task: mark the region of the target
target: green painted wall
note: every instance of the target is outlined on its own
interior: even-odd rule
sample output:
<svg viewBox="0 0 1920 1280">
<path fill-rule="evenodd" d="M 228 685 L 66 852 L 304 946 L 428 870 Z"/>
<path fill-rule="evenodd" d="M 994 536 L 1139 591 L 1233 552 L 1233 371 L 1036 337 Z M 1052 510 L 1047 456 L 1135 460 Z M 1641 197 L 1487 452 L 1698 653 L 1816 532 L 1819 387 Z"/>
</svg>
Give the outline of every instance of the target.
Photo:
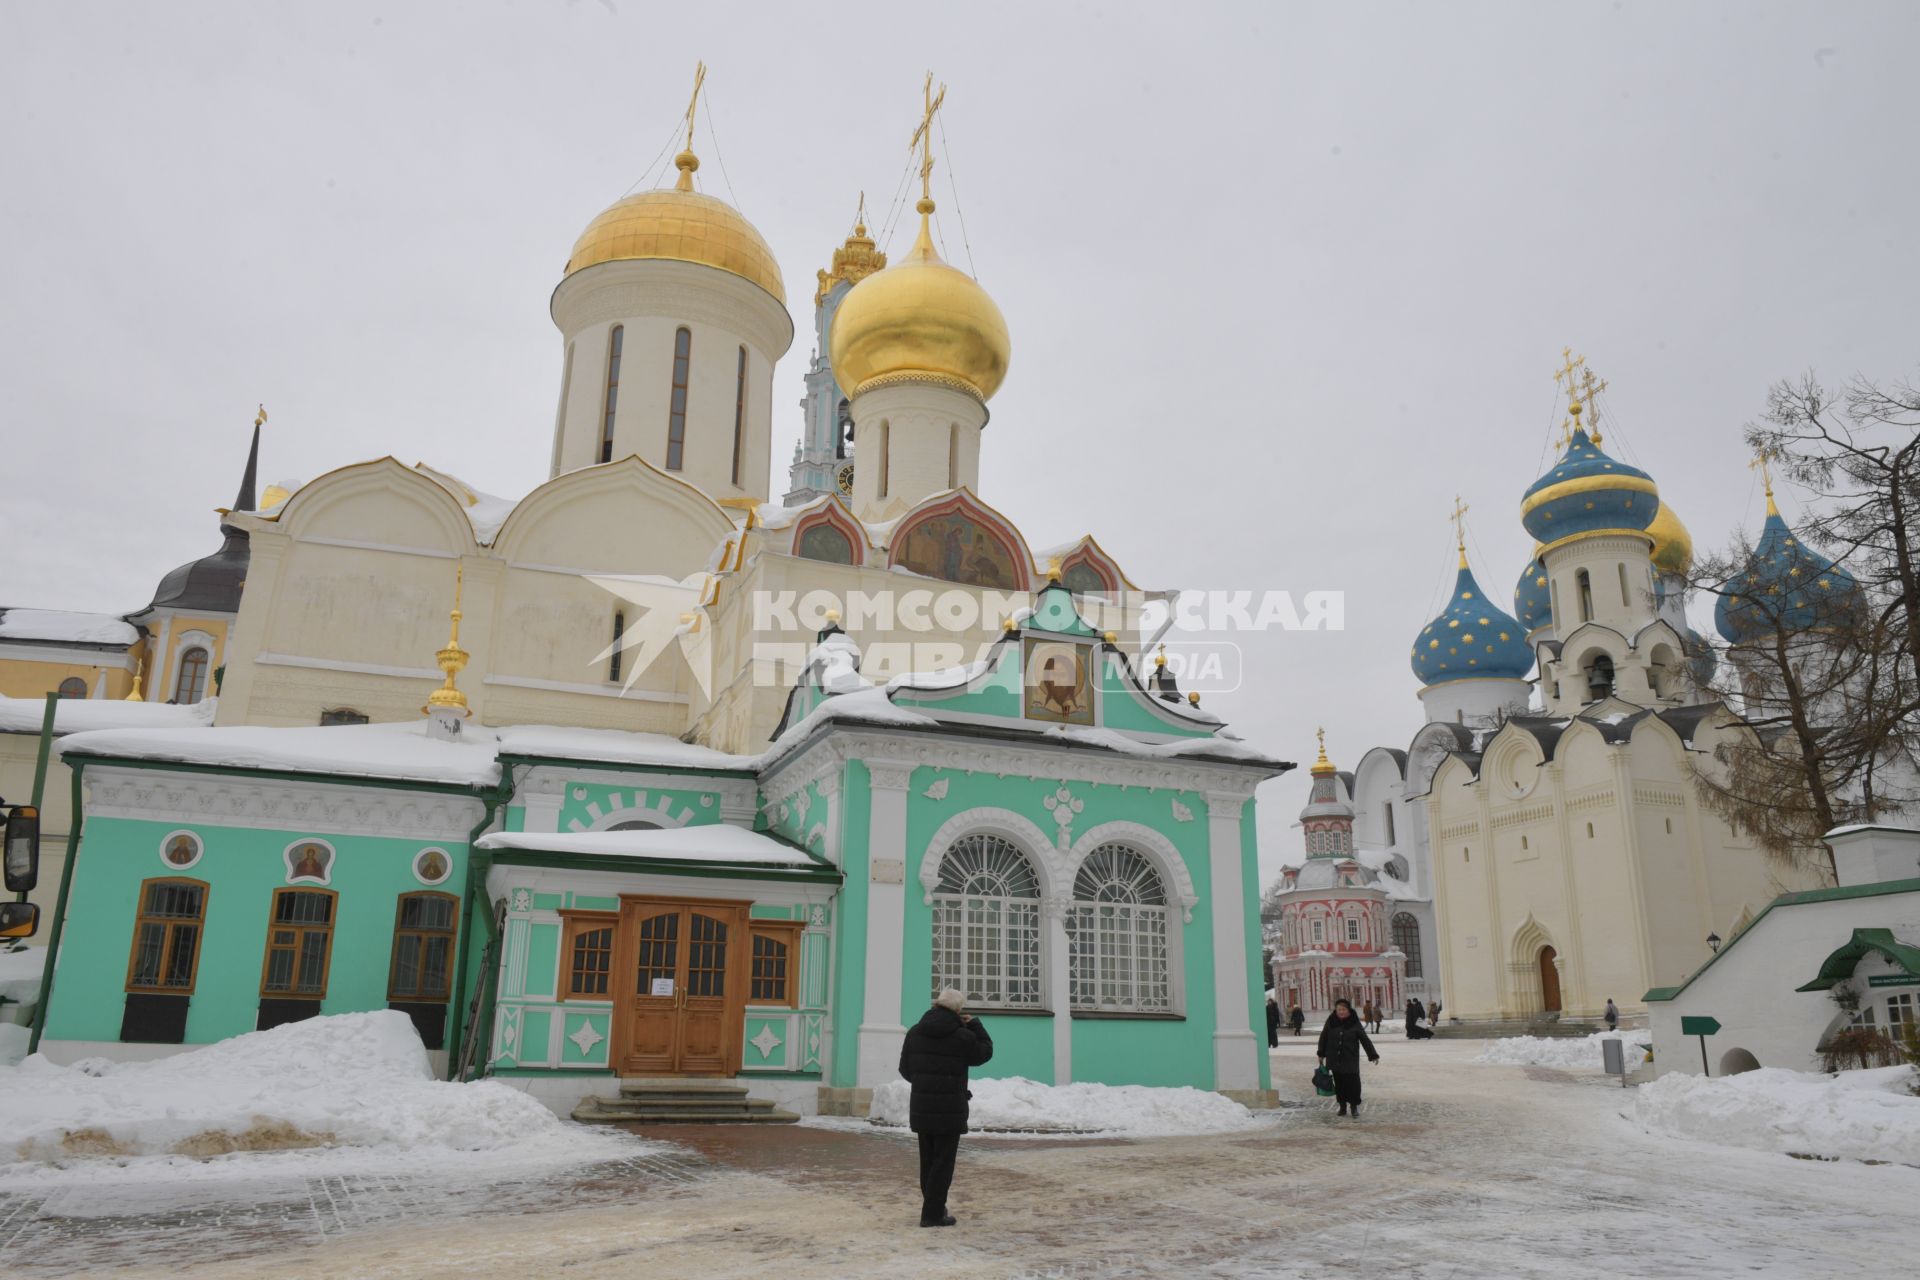
<svg viewBox="0 0 1920 1280">
<path fill-rule="evenodd" d="M 186 1026 L 186 1043 L 205 1043 L 254 1030 L 273 890 L 288 886 L 283 849 L 298 840 L 321 839 L 336 850 L 328 887 L 338 893 L 329 977 L 321 1011 L 329 1014 L 385 1008 L 398 895 L 428 889 L 458 895 L 464 889 L 468 850 L 463 843 L 346 835 L 320 830 L 297 833 L 89 816 L 83 831 L 46 1033 L 50 1038 L 115 1041 L 119 1037 L 140 887 L 145 879 L 169 876 L 208 882 L 202 949 Z M 193 830 L 205 844 L 199 863 L 181 873 L 169 869 L 158 855 L 163 838 L 177 830 Z M 427 846 L 445 850 L 453 867 L 448 880 L 437 886 L 420 885 L 411 871 L 414 855 Z"/>
<path fill-rule="evenodd" d="M 1205 800 L 1196 792 L 1076 783 L 1065 784 L 1083 806 L 1070 828 L 1077 835 L 1109 821 L 1130 821 L 1158 832 L 1179 850 L 1200 901 L 1190 922 L 1179 923 L 1186 999 L 1184 1021 L 1140 1020 L 1082 1020 L 1073 1027 L 1073 1079 L 1124 1084 L 1151 1081 L 1212 1087 L 1212 1037 L 1216 1021 L 1210 907 L 1212 901 Z M 1063 785 L 1058 779 L 1007 778 L 924 767 L 915 771 L 909 793 L 901 1022 L 910 1026 L 924 1011 L 931 997 L 931 907 L 926 904 L 919 873 L 935 833 L 954 815 L 977 808 L 1003 808 L 1025 816 L 1046 832 L 1058 831 L 1045 802 Z M 1051 1083 L 1053 1079 L 1052 1018 L 1000 1017 L 984 1012 L 996 1041 L 996 1056 L 986 1075 L 1021 1075 Z M 926 793 L 944 781 L 944 792 L 937 800 Z M 1183 821 L 1176 816 L 1176 800 L 1191 817 Z M 1167 884 L 1170 899 L 1178 895 L 1175 885 Z M 1001 1028 L 1011 1032 L 1002 1044 Z"/>
</svg>

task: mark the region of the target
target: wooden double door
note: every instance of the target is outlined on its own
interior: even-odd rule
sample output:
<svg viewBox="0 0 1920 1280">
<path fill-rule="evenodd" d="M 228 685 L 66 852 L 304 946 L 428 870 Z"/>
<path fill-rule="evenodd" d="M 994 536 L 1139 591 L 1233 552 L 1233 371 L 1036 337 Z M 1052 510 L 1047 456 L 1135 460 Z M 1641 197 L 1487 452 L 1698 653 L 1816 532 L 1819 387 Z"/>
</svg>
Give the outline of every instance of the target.
<svg viewBox="0 0 1920 1280">
<path fill-rule="evenodd" d="M 615 958 L 617 987 L 613 1033 L 616 1071 L 625 1076 L 731 1076 L 739 1070 L 750 948 L 747 905 L 735 902 L 623 897 Z"/>
</svg>

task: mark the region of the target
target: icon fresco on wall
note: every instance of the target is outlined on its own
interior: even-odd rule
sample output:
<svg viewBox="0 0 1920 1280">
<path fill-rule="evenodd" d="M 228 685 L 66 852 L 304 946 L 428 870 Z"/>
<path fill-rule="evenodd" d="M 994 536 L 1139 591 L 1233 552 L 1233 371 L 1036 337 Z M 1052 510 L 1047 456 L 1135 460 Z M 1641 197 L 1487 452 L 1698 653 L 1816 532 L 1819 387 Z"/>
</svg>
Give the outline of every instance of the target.
<svg viewBox="0 0 1920 1280">
<path fill-rule="evenodd" d="M 435 885 L 442 883 L 447 879 L 451 869 L 450 861 L 445 852 L 437 848 L 428 848 L 419 852 L 414 859 L 413 870 L 417 880 L 424 884 Z"/>
<path fill-rule="evenodd" d="M 975 519 L 957 511 L 928 517 L 910 529 L 895 563 L 923 576 L 974 586 L 1011 590 L 1023 590 L 1025 583 L 1006 544 Z"/>
<path fill-rule="evenodd" d="M 1108 593 L 1111 589 L 1102 574 L 1084 559 L 1069 563 L 1063 570 L 1061 582 L 1068 590 L 1077 594 L 1088 594 L 1099 595 Z"/>
<path fill-rule="evenodd" d="M 823 562 L 850 565 L 854 562 L 853 544 L 845 532 L 830 522 L 820 521 L 801 531 L 797 551 L 800 557 Z"/>
<path fill-rule="evenodd" d="M 310 882 L 324 885 L 329 883 L 334 851 L 325 843 L 317 841 L 300 841 L 288 847 L 284 854 L 288 867 L 288 882 Z"/>
<path fill-rule="evenodd" d="M 197 863 L 203 851 L 202 840 L 192 832 L 180 831 L 172 833 L 163 840 L 161 848 L 162 861 L 171 869 L 182 870 L 189 868 Z"/>
<path fill-rule="evenodd" d="M 1094 723 L 1091 652 L 1088 646 L 1062 641 L 1027 638 L 1025 652 L 1025 713 L 1028 718 L 1056 723 L 1089 726 Z"/>
</svg>

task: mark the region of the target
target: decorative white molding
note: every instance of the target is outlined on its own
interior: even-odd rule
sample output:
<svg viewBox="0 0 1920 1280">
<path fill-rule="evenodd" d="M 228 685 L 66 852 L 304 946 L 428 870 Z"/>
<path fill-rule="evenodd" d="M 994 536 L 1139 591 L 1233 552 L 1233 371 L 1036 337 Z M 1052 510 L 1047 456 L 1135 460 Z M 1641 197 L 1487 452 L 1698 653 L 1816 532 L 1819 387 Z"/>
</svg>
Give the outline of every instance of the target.
<svg viewBox="0 0 1920 1280">
<path fill-rule="evenodd" d="M 257 665 L 280 666 L 353 674 L 372 675 L 415 680 L 440 680 L 444 674 L 434 668 L 393 666 L 261 651 L 252 659 Z"/>
<path fill-rule="evenodd" d="M 685 705 L 690 702 L 690 696 L 683 694 L 609 685 L 573 682 L 492 673 L 483 677 L 482 684 L 489 686 L 520 688 L 640 702 Z"/>
<path fill-rule="evenodd" d="M 1171 811 L 1176 822 L 1189 823 L 1194 820 L 1194 815 L 1190 807 L 1184 803 L 1176 796 L 1171 798 Z"/>
<path fill-rule="evenodd" d="M 1134 848 L 1154 863 L 1164 882 L 1184 909 L 1184 921 L 1191 923 L 1199 898 L 1184 857 L 1176 846 L 1160 832 L 1144 825 L 1128 821 L 1110 821 L 1096 826 L 1081 835 L 1068 854 L 1068 868 L 1076 874 L 1080 865 L 1095 848 L 1107 843 L 1122 843 Z"/>
<path fill-rule="evenodd" d="M 930 905 L 939 880 L 944 853 L 962 836 L 982 832 L 997 835 L 1019 846 L 1034 864 L 1040 879 L 1043 900 L 1062 895 L 1070 898 L 1072 881 L 1068 871 L 1068 858 L 1037 824 L 1014 811 L 993 807 L 981 807 L 956 814 L 940 827 L 929 841 L 920 862 L 919 877 L 923 890 L 923 903 Z"/>
<path fill-rule="evenodd" d="M 1058 828 L 1057 848 L 1064 852 L 1072 846 L 1072 826 L 1077 817 L 1085 808 L 1084 801 L 1074 795 L 1067 786 L 1063 785 L 1054 792 L 1045 797 L 1043 803 Z"/>
<path fill-rule="evenodd" d="M 388 836 L 434 842 L 463 843 L 484 810 L 478 797 L 250 777 L 167 772 L 159 769 L 128 769 L 89 764 L 83 773 L 87 786 L 86 816 L 313 833 Z"/>
<path fill-rule="evenodd" d="M 904 791 L 909 788 L 913 772 L 918 766 L 915 762 L 869 757 L 862 760 L 868 770 L 871 789 L 875 791 Z"/>
<path fill-rule="evenodd" d="M 1235 791 L 1210 789 L 1205 792 L 1210 818 L 1218 820 L 1238 820 L 1245 801 L 1250 793 Z"/>
</svg>

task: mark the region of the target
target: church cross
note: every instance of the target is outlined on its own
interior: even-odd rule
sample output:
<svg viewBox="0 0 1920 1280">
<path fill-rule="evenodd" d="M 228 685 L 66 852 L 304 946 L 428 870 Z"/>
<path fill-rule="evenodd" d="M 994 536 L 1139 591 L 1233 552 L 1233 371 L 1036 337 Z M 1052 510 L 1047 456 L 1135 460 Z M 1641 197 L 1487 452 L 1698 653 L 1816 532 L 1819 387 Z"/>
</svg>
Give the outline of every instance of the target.
<svg viewBox="0 0 1920 1280">
<path fill-rule="evenodd" d="M 692 151 L 697 104 L 707 70 L 703 61 L 697 63 L 693 90 L 685 116 L 687 135 L 685 150 Z"/>
<path fill-rule="evenodd" d="M 923 200 L 930 200 L 930 177 L 934 163 L 931 154 L 931 128 L 935 115 L 943 104 L 946 87 L 943 83 L 936 94 L 933 89 L 933 74 L 930 70 L 926 75 L 923 87 L 923 116 L 910 141 L 910 151 L 918 146 L 923 154 L 920 172 Z"/>
<path fill-rule="evenodd" d="M 1595 445 L 1601 444 L 1600 417 L 1596 397 L 1599 392 L 1606 390 L 1608 383 L 1604 380 L 1596 380 L 1591 368 L 1586 368 L 1581 375 L 1582 387 L 1582 397 L 1588 409 L 1588 429 L 1590 437 Z"/>
<path fill-rule="evenodd" d="M 1762 476 L 1765 493 L 1769 500 L 1773 499 L 1773 491 L 1771 481 L 1770 462 L 1774 454 L 1773 450 L 1762 447 L 1748 464 L 1749 470 L 1759 470 Z"/>
<path fill-rule="evenodd" d="M 1455 528 L 1457 545 L 1464 551 L 1464 518 L 1470 509 L 1468 504 L 1464 503 L 1460 495 L 1456 494 L 1455 506 L 1450 516 Z"/>
<path fill-rule="evenodd" d="M 1579 398 L 1579 387 L 1576 378 L 1585 363 L 1585 356 L 1577 357 L 1572 356 L 1570 347 L 1563 347 L 1563 366 L 1555 375 L 1555 383 L 1563 383 L 1570 398 L 1577 402 Z"/>
</svg>

